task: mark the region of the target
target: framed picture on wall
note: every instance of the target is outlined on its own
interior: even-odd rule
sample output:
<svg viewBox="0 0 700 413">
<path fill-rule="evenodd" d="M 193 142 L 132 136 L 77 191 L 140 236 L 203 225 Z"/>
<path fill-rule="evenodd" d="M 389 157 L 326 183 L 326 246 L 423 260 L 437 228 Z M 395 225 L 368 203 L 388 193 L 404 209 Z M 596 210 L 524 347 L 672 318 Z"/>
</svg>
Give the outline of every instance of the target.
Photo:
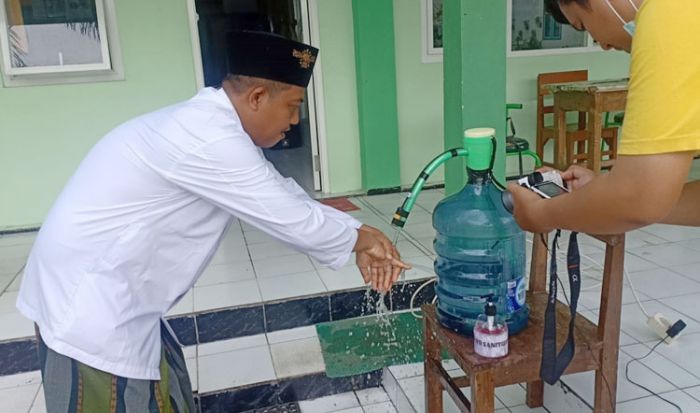
<svg viewBox="0 0 700 413">
<path fill-rule="evenodd" d="M 426 63 L 442 61 L 443 49 L 443 26 L 442 22 L 443 12 L 443 0 L 422 0 L 422 28 L 423 50 L 422 62 Z"/>
<path fill-rule="evenodd" d="M 507 46 L 508 44 L 508 56 L 531 56 L 580 52 L 588 52 L 601 50 L 587 33 L 577 31 L 572 26 L 559 24 L 550 14 L 545 11 L 544 0 L 508 0 Z"/>
</svg>

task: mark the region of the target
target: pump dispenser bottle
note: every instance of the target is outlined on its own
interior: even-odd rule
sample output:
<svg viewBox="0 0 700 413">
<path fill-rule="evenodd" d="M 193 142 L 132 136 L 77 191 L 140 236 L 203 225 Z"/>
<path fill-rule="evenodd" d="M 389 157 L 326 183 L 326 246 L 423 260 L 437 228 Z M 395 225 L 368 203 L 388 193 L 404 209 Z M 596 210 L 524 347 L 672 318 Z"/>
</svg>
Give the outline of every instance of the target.
<svg viewBox="0 0 700 413">
<path fill-rule="evenodd" d="M 476 353 L 484 357 L 491 358 L 496 358 L 505 357 L 508 353 L 508 329 L 507 324 L 498 322 L 496 318 L 497 314 L 497 308 L 490 298 L 484 308 L 484 314 L 480 315 L 474 328 L 474 348 Z"/>
</svg>

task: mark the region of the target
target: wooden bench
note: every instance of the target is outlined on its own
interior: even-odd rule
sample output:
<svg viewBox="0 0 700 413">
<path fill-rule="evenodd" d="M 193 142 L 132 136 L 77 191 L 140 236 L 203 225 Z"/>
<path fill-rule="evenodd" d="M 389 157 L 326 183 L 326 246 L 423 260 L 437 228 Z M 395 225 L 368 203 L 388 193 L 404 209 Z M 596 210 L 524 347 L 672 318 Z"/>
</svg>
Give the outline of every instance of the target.
<svg viewBox="0 0 700 413">
<path fill-rule="evenodd" d="M 547 235 L 542 243 L 537 233 L 534 237 L 527 302 L 530 306 L 530 317 L 528 326 L 523 332 L 509 338 L 509 355 L 500 359 L 483 358 L 474 352 L 473 339 L 462 336 L 442 326 L 437 319 L 435 305 L 423 305 L 424 322 L 425 382 L 426 412 L 439 413 L 443 411 L 442 391 L 446 390 L 462 412 L 481 413 L 490 413 L 494 411 L 495 387 L 527 382 L 526 404 L 532 408 L 543 406 L 544 383 L 540 379 L 540 370 L 544 316 L 548 296 L 546 291 L 547 247 Z M 624 235 L 594 237 L 606 244 L 600 311 L 597 326 L 582 316 L 576 317 L 575 341 L 576 349 L 574 358 L 564 374 L 595 371 L 595 413 L 614 412 L 616 403 L 617 371 L 623 279 L 624 249 Z M 557 344 L 560 348 L 566 340 L 570 318 L 568 305 L 558 302 L 557 309 Z M 444 369 L 441 362 L 441 349 L 445 349 L 465 373 L 465 376 L 452 378 Z M 460 388 L 471 387 L 471 402 L 465 397 Z"/>
</svg>

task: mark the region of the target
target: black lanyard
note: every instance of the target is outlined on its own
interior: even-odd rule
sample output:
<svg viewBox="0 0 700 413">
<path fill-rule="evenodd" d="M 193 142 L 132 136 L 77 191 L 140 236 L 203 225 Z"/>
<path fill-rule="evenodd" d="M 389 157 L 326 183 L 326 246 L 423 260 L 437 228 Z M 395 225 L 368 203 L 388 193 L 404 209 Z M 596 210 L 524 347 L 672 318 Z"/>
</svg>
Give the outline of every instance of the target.
<svg viewBox="0 0 700 413">
<path fill-rule="evenodd" d="M 571 315 L 567 340 L 560 352 L 556 354 L 557 349 L 556 312 L 558 279 L 557 275 L 556 254 L 557 243 L 562 231 L 557 230 L 553 241 L 550 268 L 550 284 L 548 301 L 545 314 L 543 340 L 541 368 L 540 377 L 547 383 L 551 385 L 555 384 L 573 359 L 575 352 L 574 333 L 577 304 L 580 293 L 580 258 L 576 231 L 570 234 L 569 244 L 567 254 L 567 267 L 570 284 L 570 311 Z"/>
</svg>

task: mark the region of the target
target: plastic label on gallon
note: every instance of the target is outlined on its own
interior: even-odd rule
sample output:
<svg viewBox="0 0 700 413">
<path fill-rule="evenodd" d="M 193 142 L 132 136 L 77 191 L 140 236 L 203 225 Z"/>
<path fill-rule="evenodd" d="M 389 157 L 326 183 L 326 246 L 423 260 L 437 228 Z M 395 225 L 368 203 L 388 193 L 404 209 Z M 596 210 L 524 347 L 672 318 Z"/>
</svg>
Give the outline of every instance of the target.
<svg viewBox="0 0 700 413">
<path fill-rule="evenodd" d="M 526 292 L 525 277 L 520 277 L 507 283 L 508 290 L 507 309 L 508 313 L 513 313 L 517 311 L 523 307 L 525 303 L 526 299 Z"/>
</svg>

